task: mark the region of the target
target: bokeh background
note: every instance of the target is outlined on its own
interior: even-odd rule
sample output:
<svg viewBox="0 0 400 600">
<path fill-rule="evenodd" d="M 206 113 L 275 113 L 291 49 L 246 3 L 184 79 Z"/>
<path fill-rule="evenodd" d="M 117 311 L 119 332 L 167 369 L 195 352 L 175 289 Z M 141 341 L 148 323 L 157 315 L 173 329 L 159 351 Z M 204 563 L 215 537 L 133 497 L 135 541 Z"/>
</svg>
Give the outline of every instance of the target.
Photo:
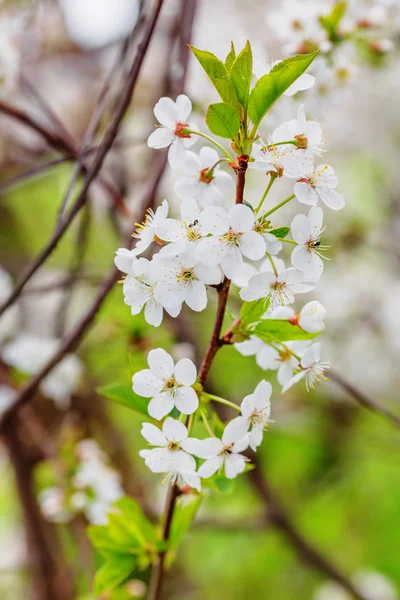
<svg viewBox="0 0 400 600">
<path fill-rule="evenodd" d="M 132 231 L 142 197 L 160 166 L 157 154 L 147 148 L 146 140 L 154 124 L 153 107 L 160 95 L 176 95 L 186 63 L 186 42 L 224 57 L 232 39 L 239 50 L 249 38 L 256 56 L 276 60 L 302 49 L 301 44 L 321 48 L 323 54 L 312 71 L 317 77 L 315 88 L 279 102 L 264 126 L 265 136 L 283 120 L 294 118 L 299 104 L 304 103 L 309 116 L 323 123 L 329 162 L 335 169 L 347 207 L 338 214 L 326 213 L 329 261 L 313 295 L 327 308 L 326 330 L 322 337 L 324 358 L 331 360 L 337 372 L 364 393 L 400 414 L 399 398 L 400 372 L 400 308 L 399 61 L 400 1 L 350 1 L 341 25 L 343 35 L 357 28 L 357 39 L 329 46 L 317 16 L 330 13 L 335 2 L 316 1 L 166 0 L 128 111 L 115 144 L 88 195 L 87 204 L 47 262 L 28 283 L 17 304 L 0 318 L 2 382 L 19 388 L 34 372 L 33 364 L 42 351 L 39 338 L 51 338 L 54 344 L 74 326 L 95 297 L 99 283 L 112 267 L 114 253 L 123 235 Z M 48 165 L 69 153 L 54 147 L 3 107 L 16 107 L 77 148 L 81 146 L 100 92 L 113 63 L 118 65 L 103 114 L 87 147 L 98 144 L 110 121 L 132 54 L 120 55 L 125 41 L 150 5 L 133 0 L 72 0 L 25 2 L 3 0 L 0 6 L 0 67 L 3 79 L 0 102 L 0 261 L 13 282 L 17 282 L 53 232 L 60 205 L 76 167 L 71 159 Z M 301 384 L 282 396 L 278 386 L 272 400 L 274 424 L 259 451 L 259 469 L 298 531 L 373 600 L 400 599 L 400 512 L 399 431 L 393 423 L 364 408 L 331 380 L 307 395 Z M 120 486 L 153 512 L 161 510 L 166 490 L 139 460 L 141 416 L 105 400 L 96 389 L 111 384 L 129 384 L 133 371 L 145 367 L 147 350 L 162 345 L 176 357 L 201 358 L 211 330 L 215 297 L 201 316 L 184 309 L 182 317 L 155 330 L 141 316 L 133 317 L 123 302 L 121 289 L 115 285 L 76 353 L 80 364 L 65 371 L 66 388 L 73 371 L 73 388 L 37 393 L 32 403 L 43 428 L 38 434 L 27 413 L 15 433 L 33 498 L 54 484 L 54 465 L 42 447 L 43 435 L 67 462 L 71 446 L 83 438 L 95 439 L 105 454 L 101 459 L 114 487 Z M 241 476 L 228 488 L 207 498 L 179 553 L 166 585 L 165 597 L 173 600 L 270 598 L 276 600 L 344 600 L 349 598 L 295 548 L 288 536 L 271 522 L 267 505 L 247 476 Z M 0 457 L 0 597 L 14 600 L 33 597 L 29 555 L 15 458 L 4 445 Z M 54 505 L 41 518 L 46 543 L 61 572 L 65 568 L 74 574 L 75 592 L 67 598 L 91 600 L 91 577 L 96 561 L 85 536 L 85 517 L 54 523 Z M 215 393 L 239 403 L 263 376 L 275 382 L 275 373 L 260 371 L 254 360 L 229 347 L 218 354 L 209 379 Z M 195 118 L 200 125 L 206 108 L 217 97 L 201 69 L 189 55 L 185 90 L 195 104 Z M 166 197 L 175 208 L 174 175 L 167 166 L 154 194 L 154 206 Z M 256 205 L 265 184 L 256 172 L 249 172 L 246 199 Z M 6 347 L 19 338 L 27 366 L 3 360 Z M 137 580 L 114 598 L 144 598 L 145 587 Z M 12 284 L 5 274 L 1 280 L 0 299 L 5 300 Z M 271 205 L 285 197 L 282 187 L 271 192 Z M 72 188 L 72 201 L 82 182 L 79 174 Z M 233 295 L 229 308 L 234 314 L 239 304 Z M 123 208 L 111 200 L 116 194 L 123 198 Z M 23 337 L 34 336 L 28 351 Z M 288 220 L 295 208 L 287 208 Z"/>
</svg>

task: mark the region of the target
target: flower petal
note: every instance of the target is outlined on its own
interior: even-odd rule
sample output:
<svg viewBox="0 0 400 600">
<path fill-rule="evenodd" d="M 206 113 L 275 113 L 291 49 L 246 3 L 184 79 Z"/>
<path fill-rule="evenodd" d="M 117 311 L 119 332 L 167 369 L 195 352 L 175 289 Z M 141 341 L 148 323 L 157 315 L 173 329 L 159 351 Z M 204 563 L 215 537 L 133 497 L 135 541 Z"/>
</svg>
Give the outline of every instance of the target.
<svg viewBox="0 0 400 600">
<path fill-rule="evenodd" d="M 204 283 L 201 281 L 197 281 L 193 280 L 191 284 L 186 286 L 185 303 L 194 311 L 199 312 L 205 309 L 208 301 L 206 289 Z"/>
<path fill-rule="evenodd" d="M 291 223 L 290 227 L 293 239 L 299 244 L 305 244 L 309 240 L 310 234 L 310 228 L 309 219 L 303 214 L 299 214 L 294 217 Z"/>
<path fill-rule="evenodd" d="M 309 205 L 313 205 L 317 204 L 318 198 L 317 192 L 306 182 L 297 182 L 294 187 L 294 192 L 298 201 L 304 204 Z"/>
<path fill-rule="evenodd" d="M 156 375 L 149 369 L 144 369 L 134 374 L 132 378 L 133 387 L 133 391 L 140 396 L 147 398 L 153 397 L 155 395 L 160 391 L 162 387 L 162 383 Z"/>
<path fill-rule="evenodd" d="M 199 403 L 197 395 L 195 391 L 192 387 L 183 386 L 178 389 L 175 396 L 174 401 L 176 408 L 181 412 L 186 415 L 191 414 L 197 410 Z"/>
<path fill-rule="evenodd" d="M 232 454 L 226 457 L 225 462 L 225 474 L 228 479 L 232 479 L 236 477 L 240 473 L 244 471 L 246 462 L 244 457 L 240 455 L 236 454 Z"/>
<path fill-rule="evenodd" d="M 159 428 L 152 424 L 148 423 L 143 423 L 142 426 L 141 434 L 147 442 L 154 446 L 166 446 L 167 444 L 166 436 L 164 434 Z"/>
<path fill-rule="evenodd" d="M 151 133 L 147 141 L 148 146 L 151 148 L 158 149 L 162 148 L 167 147 L 172 143 L 175 137 L 173 131 L 164 127 L 158 127 L 155 131 Z"/>
<path fill-rule="evenodd" d="M 168 417 L 163 424 L 162 431 L 165 437 L 169 441 L 174 441 L 178 443 L 187 438 L 187 429 L 185 425 L 178 420 L 171 418 L 173 417 Z"/>
<path fill-rule="evenodd" d="M 176 101 L 177 115 L 177 120 L 181 123 L 186 123 L 191 113 L 192 109 L 192 104 L 189 98 L 186 95 L 182 94 L 177 97 Z"/>
<path fill-rule="evenodd" d="M 158 348 L 150 351 L 148 355 L 148 363 L 151 370 L 156 376 L 164 378 L 171 377 L 174 372 L 174 362 L 171 356 L 162 348 Z"/>
<path fill-rule="evenodd" d="M 318 192 L 321 198 L 326 205 L 333 210 L 338 210 L 342 209 L 345 205 L 345 201 L 343 197 L 339 193 L 334 190 L 326 189 L 318 189 Z"/>
<path fill-rule="evenodd" d="M 254 225 L 255 220 L 253 211 L 248 207 L 243 204 L 235 204 L 235 206 L 229 211 L 228 215 L 229 223 L 231 227 L 234 231 L 243 232 L 250 232 Z"/>
<path fill-rule="evenodd" d="M 237 417 L 228 423 L 225 428 L 222 437 L 222 441 L 225 445 L 233 443 L 240 439 L 244 437 L 247 432 L 248 428 L 248 423 L 247 419 L 241 417 Z"/>
<path fill-rule="evenodd" d="M 240 250 L 244 256 L 252 260 L 258 260 L 265 256 L 266 248 L 266 244 L 263 236 L 254 231 L 250 231 L 242 234 L 239 239 L 238 242 Z"/>
<path fill-rule="evenodd" d="M 167 97 L 162 97 L 156 104 L 154 108 L 154 113 L 158 121 L 164 126 L 174 130 L 176 126 L 178 120 L 178 111 L 177 106 L 171 98 Z"/>
<path fill-rule="evenodd" d="M 196 365 L 189 359 L 187 358 L 183 358 L 177 362 L 175 366 L 174 372 L 176 380 L 183 385 L 190 386 L 195 383 L 197 375 Z"/>
<path fill-rule="evenodd" d="M 159 392 L 149 403 L 148 408 L 148 412 L 150 416 L 157 420 L 161 420 L 165 416 L 170 413 L 174 406 L 174 403 L 170 395 L 165 392 Z"/>
<path fill-rule="evenodd" d="M 222 456 L 217 456 L 206 461 L 199 467 L 198 472 L 199 476 L 203 478 L 209 478 L 217 471 L 222 467 L 224 461 Z"/>
</svg>

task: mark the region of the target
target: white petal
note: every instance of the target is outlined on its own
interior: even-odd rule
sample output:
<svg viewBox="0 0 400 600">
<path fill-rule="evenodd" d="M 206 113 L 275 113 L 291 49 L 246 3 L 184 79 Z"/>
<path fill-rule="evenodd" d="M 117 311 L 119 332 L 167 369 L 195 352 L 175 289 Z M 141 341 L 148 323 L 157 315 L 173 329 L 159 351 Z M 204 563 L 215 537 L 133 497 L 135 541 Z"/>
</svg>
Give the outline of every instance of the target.
<svg viewBox="0 0 400 600">
<path fill-rule="evenodd" d="M 148 139 L 147 143 L 150 148 L 158 149 L 162 148 L 167 147 L 171 144 L 175 137 L 173 131 L 164 127 L 159 127 L 153 132 L 151 134 Z"/>
<path fill-rule="evenodd" d="M 310 232 L 313 238 L 319 235 L 322 229 L 323 221 L 323 211 L 319 206 L 315 206 L 310 209 L 308 216 Z"/>
<path fill-rule="evenodd" d="M 299 323 L 300 327 L 306 331 L 310 333 L 318 333 L 324 330 L 325 326 L 324 323 L 324 319 L 326 315 L 326 311 L 324 307 L 317 301 L 311 301 L 304 306 L 300 312 Z"/>
<path fill-rule="evenodd" d="M 155 419 L 158 420 L 162 419 L 165 416 L 170 413 L 174 406 L 174 403 L 170 395 L 165 392 L 162 392 L 157 395 L 149 402 L 148 409 L 149 415 Z"/>
<path fill-rule="evenodd" d="M 156 302 L 150 302 L 146 304 L 144 314 L 146 322 L 152 326 L 157 327 L 161 324 L 163 317 L 163 309 L 162 305 Z"/>
<path fill-rule="evenodd" d="M 318 189 L 318 192 L 321 198 L 326 205 L 333 210 L 338 210 L 342 209 L 345 205 L 345 201 L 343 197 L 339 193 L 334 190 L 324 189 Z"/>
<path fill-rule="evenodd" d="M 186 224 L 193 223 L 199 218 L 201 212 L 199 208 L 198 203 L 192 198 L 188 198 L 183 201 L 181 205 L 180 212 L 182 221 L 188 223 Z"/>
<path fill-rule="evenodd" d="M 273 255 L 277 255 L 280 251 L 282 248 L 282 243 L 277 237 L 272 234 L 268 233 L 263 234 L 263 236 L 266 246 L 266 250 L 269 254 Z"/>
<path fill-rule="evenodd" d="M 223 208 L 210 206 L 204 209 L 199 218 L 199 221 L 201 225 L 203 235 L 210 234 L 216 235 L 220 236 L 227 232 L 229 228 L 229 223 L 228 216 L 226 212 Z"/>
<path fill-rule="evenodd" d="M 136 261 L 136 257 L 132 254 L 132 250 L 128 250 L 124 248 L 120 248 L 116 251 L 116 255 L 114 259 L 114 262 L 118 269 L 127 274 L 131 273 L 132 265 Z"/>
<path fill-rule="evenodd" d="M 157 227 L 156 232 L 158 237 L 162 240 L 169 241 L 173 241 L 185 238 L 186 236 L 186 230 L 183 224 L 179 221 L 175 219 L 169 218 L 163 222 L 162 226 Z"/>
<path fill-rule="evenodd" d="M 148 451 L 141 451 L 140 456 L 144 458 L 146 466 L 151 469 L 152 472 L 157 473 L 163 473 L 169 471 L 170 459 L 170 455 L 169 451 L 165 448 L 155 448 Z"/>
<path fill-rule="evenodd" d="M 188 306 L 194 311 L 199 312 L 206 308 L 208 299 L 206 289 L 204 283 L 200 281 L 192 281 L 191 285 L 186 286 L 186 290 L 185 301 Z"/>
<path fill-rule="evenodd" d="M 246 462 L 244 457 L 237 454 L 232 454 L 227 456 L 225 460 L 225 474 L 228 479 L 232 479 L 236 477 L 240 473 L 244 471 Z"/>
<path fill-rule="evenodd" d="M 304 276 L 312 281 L 317 281 L 322 275 L 324 267 L 322 259 L 314 252 L 307 250 L 307 248 L 303 246 L 297 246 L 293 251 L 291 257 L 292 265 L 304 272 Z"/>
<path fill-rule="evenodd" d="M 248 419 L 253 412 L 255 407 L 255 396 L 254 394 L 250 394 L 244 398 L 241 404 L 241 410 L 242 414 L 245 419 Z"/>
<path fill-rule="evenodd" d="M 310 228 L 309 219 L 303 214 L 299 214 L 294 217 L 291 223 L 290 227 L 293 239 L 299 244 L 305 244 L 309 240 L 310 234 Z"/>
<path fill-rule="evenodd" d="M 162 387 L 162 383 L 150 369 L 146 369 L 138 372 L 133 375 L 132 379 L 133 387 L 133 391 L 140 396 L 147 398 L 152 397 L 158 393 Z"/>
<path fill-rule="evenodd" d="M 222 467 L 223 461 L 223 456 L 217 456 L 206 461 L 199 467 L 198 472 L 199 476 L 203 478 L 209 478 L 217 471 Z"/>
<path fill-rule="evenodd" d="M 178 410 L 184 414 L 191 414 L 197 410 L 199 403 L 197 395 L 194 389 L 190 387 L 185 386 L 178 388 L 174 400 L 175 405 Z"/>
<path fill-rule="evenodd" d="M 198 199 L 202 207 L 208 207 L 212 206 L 219 207 L 223 207 L 225 204 L 225 198 L 223 193 L 215 186 L 214 182 L 208 183 L 201 182 L 201 188 L 199 192 Z"/>
<path fill-rule="evenodd" d="M 158 348 L 150 351 L 148 355 L 148 362 L 149 366 L 153 373 L 159 377 L 166 378 L 172 376 L 174 371 L 174 362 L 171 356 L 162 348 Z"/>
<path fill-rule="evenodd" d="M 158 121 L 164 126 L 174 130 L 176 126 L 178 120 L 178 112 L 177 107 L 175 103 L 171 98 L 166 97 L 162 97 L 156 104 L 154 108 L 154 113 Z"/>
<path fill-rule="evenodd" d="M 154 446 L 166 446 L 167 442 L 166 438 L 163 432 L 159 428 L 152 424 L 147 423 L 143 423 L 142 427 L 141 434 L 147 442 Z"/>
<path fill-rule="evenodd" d="M 242 254 L 237 246 L 228 247 L 229 253 L 222 259 L 221 266 L 227 278 L 232 279 L 239 272 L 241 268 L 243 263 Z"/>
<path fill-rule="evenodd" d="M 187 198 L 197 198 L 202 189 L 201 183 L 198 179 L 198 177 L 188 177 L 179 180 L 175 183 L 174 188 L 178 197 L 183 200 Z"/>
<path fill-rule="evenodd" d="M 177 115 L 177 120 L 182 123 L 187 123 L 188 117 L 190 116 L 192 109 L 192 104 L 189 98 L 186 95 L 182 94 L 177 97 L 176 101 Z"/>
<path fill-rule="evenodd" d="M 269 290 L 260 290 L 255 288 L 251 288 L 247 286 L 245 287 L 244 287 L 240 290 L 239 295 L 241 299 L 247 302 L 251 302 L 266 296 L 269 294 Z"/>
<path fill-rule="evenodd" d="M 219 159 L 218 152 L 214 149 L 208 146 L 203 146 L 199 152 L 200 166 L 201 170 L 212 167 Z"/>
<path fill-rule="evenodd" d="M 284 393 L 290 388 L 297 383 L 306 376 L 307 372 L 306 370 L 302 370 L 283 385 L 282 389 L 282 393 Z"/>
<path fill-rule="evenodd" d="M 250 231 L 242 234 L 238 241 L 239 247 L 243 255 L 248 258 L 252 260 L 258 260 L 265 256 L 266 248 L 266 244 L 263 236 L 254 231 Z"/>
<path fill-rule="evenodd" d="M 172 418 L 168 417 L 163 424 L 162 430 L 165 437 L 168 441 L 174 441 L 178 443 L 187 438 L 187 429 L 185 425 L 179 421 Z"/>
<path fill-rule="evenodd" d="M 190 471 L 179 469 L 178 473 L 185 483 L 187 485 L 190 487 L 195 489 L 200 492 L 201 490 L 201 483 L 199 474 L 193 470 L 191 471 Z"/>
<path fill-rule="evenodd" d="M 168 160 L 171 168 L 175 169 L 181 166 L 183 161 L 185 157 L 185 147 L 183 143 L 183 138 L 177 138 L 175 135 L 174 138 L 169 149 L 168 154 Z"/>
<path fill-rule="evenodd" d="M 217 438 L 210 437 L 203 440 L 196 439 L 197 443 L 193 442 L 191 444 L 191 453 L 200 458 L 204 459 L 208 459 L 213 458 L 221 452 L 223 448 L 223 444 L 221 440 Z"/>
<path fill-rule="evenodd" d="M 259 367 L 264 370 L 275 370 L 279 367 L 280 361 L 280 355 L 278 351 L 274 348 L 266 344 L 264 344 L 261 350 L 257 353 L 256 358 L 256 362 Z"/>
<path fill-rule="evenodd" d="M 221 243 L 218 237 L 211 236 L 211 237 L 204 238 L 198 243 L 197 248 L 197 253 L 201 261 L 206 265 L 215 267 L 223 261 L 229 251 L 229 247 L 225 244 Z"/>
<path fill-rule="evenodd" d="M 249 438 L 247 434 L 241 438 L 233 444 L 232 449 L 233 453 L 238 453 L 242 452 L 248 448 L 249 442 Z"/>
<path fill-rule="evenodd" d="M 318 202 L 318 197 L 317 193 L 308 183 L 304 182 L 297 182 L 294 187 L 294 192 L 298 201 L 304 204 L 309 205 L 314 205 Z"/>
<path fill-rule="evenodd" d="M 248 423 L 247 419 L 237 417 L 228 423 L 225 428 L 222 437 L 222 441 L 225 445 L 230 444 L 239 440 L 243 438 L 247 432 L 248 428 Z"/>
<path fill-rule="evenodd" d="M 249 444 L 253 451 L 257 451 L 257 448 L 261 445 L 263 437 L 263 428 L 259 427 L 253 427 L 253 428 L 249 434 Z"/>
<path fill-rule="evenodd" d="M 233 230 L 240 232 L 248 232 L 252 230 L 255 220 L 253 211 L 248 207 L 242 204 L 236 204 L 230 211 L 228 215 L 229 223 Z"/>
<path fill-rule="evenodd" d="M 215 285 L 221 282 L 222 275 L 221 270 L 217 267 L 206 266 L 199 263 L 196 267 L 196 276 L 204 283 L 208 285 Z"/>
<path fill-rule="evenodd" d="M 255 407 L 260 410 L 260 408 L 264 410 L 270 408 L 270 399 L 272 392 L 272 387 L 271 383 L 263 379 L 257 386 L 254 393 L 256 397 Z"/>
<path fill-rule="evenodd" d="M 178 382 L 184 385 L 190 386 L 195 383 L 197 376 L 197 372 L 196 367 L 190 359 L 186 358 L 183 358 L 176 363 L 174 371 L 175 377 Z"/>
<path fill-rule="evenodd" d="M 315 343 L 307 349 L 301 361 L 302 367 L 306 369 L 308 368 L 320 360 L 321 352 L 321 343 Z"/>
</svg>

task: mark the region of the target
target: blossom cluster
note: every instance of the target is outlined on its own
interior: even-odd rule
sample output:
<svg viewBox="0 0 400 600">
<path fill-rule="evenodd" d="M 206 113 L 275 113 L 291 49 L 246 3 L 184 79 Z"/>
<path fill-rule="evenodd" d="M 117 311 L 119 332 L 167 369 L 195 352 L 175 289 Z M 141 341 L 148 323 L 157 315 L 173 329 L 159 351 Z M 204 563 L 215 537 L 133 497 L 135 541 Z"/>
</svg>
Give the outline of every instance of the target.
<svg viewBox="0 0 400 600">
<path fill-rule="evenodd" d="M 161 98 L 153 109 L 159 124 L 148 140 L 150 148 L 168 148 L 169 165 L 178 173 L 175 190 L 180 203 L 178 216 L 170 216 L 170 206 L 166 199 L 155 211 L 149 210 L 143 223 L 138 225 L 133 235 L 136 243 L 132 249 L 121 248 L 116 251 L 115 264 L 125 275 L 122 283 L 124 299 L 134 316 L 143 310 L 146 321 L 157 328 L 162 322 L 164 310 L 172 317 L 177 317 L 185 303 L 193 311 L 204 311 L 208 302 L 208 289 L 230 279 L 239 289 L 239 297 L 246 303 L 263 302 L 264 310 L 249 328 L 232 326 L 232 342 L 242 355 L 254 355 L 259 366 L 266 370 L 278 370 L 278 380 L 284 392 L 303 378 L 309 390 L 330 368 L 330 362 L 321 361 L 321 345 L 312 339 L 324 330 L 325 309 L 318 301 L 307 302 L 298 313 L 292 306 L 298 294 L 312 292 L 323 272 L 324 251 L 328 248 L 322 244 L 324 214 L 321 205 L 336 211 L 346 204 L 337 190 L 338 181 L 332 167 L 321 160 L 325 152 L 325 140 L 320 123 L 307 119 L 305 107 L 301 105 L 295 118 L 279 125 L 265 141 L 258 136 L 252 141 L 251 154 L 245 158 L 248 166 L 266 177 L 266 192 L 255 207 L 247 202 L 234 203 L 234 175 L 239 165 L 222 146 L 190 122 L 192 104 L 187 96 L 181 95 L 176 100 Z M 133 392 L 149 400 L 148 413 L 157 423 L 143 423 L 142 435 L 152 448 L 139 452 L 147 465 L 154 473 L 163 473 L 168 481 L 200 490 L 202 481 L 223 470 L 227 478 L 233 478 L 245 470 L 248 458 L 244 453 L 249 447 L 255 452 L 270 422 L 272 385 L 263 379 L 240 406 L 207 393 L 197 379 L 196 366 L 186 357 L 175 363 L 165 350 L 158 348 L 148 353 L 148 368 L 133 374 Z M 208 410 L 211 401 L 227 404 L 240 412 L 217 436 L 210 423 Z M 272 184 L 282 179 L 293 185 L 293 193 L 274 208 L 265 211 L 263 206 Z M 298 213 L 287 228 L 273 222 L 275 212 L 292 200 L 307 208 L 307 213 Z M 210 438 L 202 439 L 190 436 L 195 420 L 201 419 Z M 290 328 L 284 339 L 262 334 L 271 325 Z M 302 74 L 288 91 L 295 93 L 313 84 Z M 197 154 L 191 149 L 199 137 L 205 138 L 218 149 L 205 146 Z M 290 244 L 293 248 L 290 256 L 291 266 L 286 268 L 281 255 Z M 155 242 L 159 249 L 151 255 Z"/>
<path fill-rule="evenodd" d="M 106 456 L 95 441 L 90 439 L 81 440 L 76 446 L 74 454 L 74 463 L 72 467 L 72 475 L 68 480 L 68 486 L 53 486 L 45 488 L 40 492 L 38 499 L 41 511 L 44 517 L 50 521 L 58 523 L 66 523 L 72 520 L 76 515 L 83 514 L 91 524 L 103 524 L 107 522 L 107 516 L 114 502 L 121 498 L 124 494 L 120 476 L 109 464 Z"/>
</svg>

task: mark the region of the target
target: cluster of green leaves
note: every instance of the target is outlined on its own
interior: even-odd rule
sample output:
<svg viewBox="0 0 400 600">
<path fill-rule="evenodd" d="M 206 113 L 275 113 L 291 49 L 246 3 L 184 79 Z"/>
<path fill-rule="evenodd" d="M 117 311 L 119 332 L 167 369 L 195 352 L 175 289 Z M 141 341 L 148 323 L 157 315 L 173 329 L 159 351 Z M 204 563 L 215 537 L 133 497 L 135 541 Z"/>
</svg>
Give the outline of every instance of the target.
<svg viewBox="0 0 400 600">
<path fill-rule="evenodd" d="M 171 561 L 179 545 L 189 528 L 196 514 L 201 502 L 201 496 L 192 495 L 183 499 L 178 500 L 171 525 L 171 531 L 167 546 L 162 539 L 158 527 L 154 526 L 144 514 L 137 502 L 131 498 L 125 497 L 115 503 L 113 512 L 109 513 L 107 525 L 96 525 L 88 527 L 88 534 L 94 547 L 102 558 L 103 562 L 96 574 L 94 582 L 94 593 L 99 595 L 106 591 L 110 592 L 119 588 L 133 577 L 144 578 L 144 572 L 160 551 L 167 551 L 167 562 Z"/>
<path fill-rule="evenodd" d="M 320 22 L 322 26 L 327 32 L 331 41 L 335 43 L 342 41 L 342 38 L 339 34 L 339 27 L 342 20 L 345 14 L 347 7 L 347 2 L 340 1 L 335 3 L 330 14 L 328 15 L 320 16 Z"/>
<path fill-rule="evenodd" d="M 244 302 L 241 308 L 240 321 L 234 333 L 234 337 L 235 341 L 247 339 L 252 335 L 257 337 L 268 343 L 274 342 L 283 343 L 290 341 L 311 340 L 320 335 L 306 332 L 297 324 L 293 324 L 285 319 L 263 318 L 269 306 L 269 298 L 263 298 L 252 302 Z"/>
<path fill-rule="evenodd" d="M 248 155 L 251 151 L 252 143 L 256 137 L 257 129 L 265 115 L 279 98 L 308 68 L 318 53 L 314 52 L 310 54 L 294 56 L 282 61 L 273 67 L 270 72 L 259 79 L 255 86 L 251 90 L 253 61 L 251 47 L 248 41 L 243 49 L 237 56 L 233 42 L 230 51 L 224 62 L 208 51 L 201 50 L 191 47 L 194 54 L 216 89 L 222 101 L 209 106 L 206 117 L 206 122 L 211 132 L 220 137 L 232 140 L 232 148 L 240 155 Z M 253 126 L 250 130 L 250 122 Z"/>
</svg>

